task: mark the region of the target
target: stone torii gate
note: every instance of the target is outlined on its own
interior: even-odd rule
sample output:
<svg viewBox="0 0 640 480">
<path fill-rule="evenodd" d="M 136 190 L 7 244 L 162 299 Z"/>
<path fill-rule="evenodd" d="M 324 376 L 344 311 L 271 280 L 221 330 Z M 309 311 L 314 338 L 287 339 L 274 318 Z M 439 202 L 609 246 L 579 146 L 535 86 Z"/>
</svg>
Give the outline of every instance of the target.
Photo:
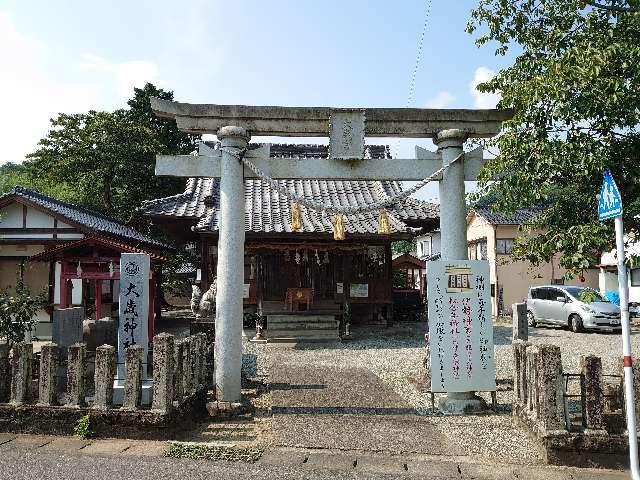
<svg viewBox="0 0 640 480">
<path fill-rule="evenodd" d="M 269 158 L 269 145 L 247 152 L 245 158 L 273 179 L 392 180 L 416 181 L 423 180 L 447 165 L 439 180 L 442 260 L 467 260 L 465 180 L 475 180 L 483 161 L 481 148 L 463 155 L 463 144 L 468 138 L 491 137 L 499 132 L 502 122 L 511 118 L 511 110 L 418 109 L 403 108 L 334 109 L 325 107 L 296 107 L 193 104 L 175 102 L 152 98 L 151 104 L 156 116 L 175 119 L 180 130 L 200 134 L 216 134 L 223 148 L 200 156 L 157 156 L 156 175 L 186 177 L 220 177 L 220 210 L 217 275 L 215 370 L 216 395 L 218 400 L 238 402 L 241 395 L 241 377 L 244 252 L 245 227 L 244 222 L 244 178 L 256 178 L 255 172 L 244 166 L 232 152 L 246 148 L 251 135 L 267 136 L 330 137 L 330 154 L 328 159 Z M 416 159 L 364 159 L 364 136 L 379 137 L 432 138 L 438 149 L 435 153 L 416 147 Z M 449 394 L 449 399 L 460 404 L 460 411 L 473 396 L 473 392 Z"/>
</svg>

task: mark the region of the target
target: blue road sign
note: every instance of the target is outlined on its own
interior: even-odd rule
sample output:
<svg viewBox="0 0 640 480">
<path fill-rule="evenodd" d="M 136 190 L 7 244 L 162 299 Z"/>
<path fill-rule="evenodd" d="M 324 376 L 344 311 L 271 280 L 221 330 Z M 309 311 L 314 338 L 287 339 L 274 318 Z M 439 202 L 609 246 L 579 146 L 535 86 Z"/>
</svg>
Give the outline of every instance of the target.
<svg viewBox="0 0 640 480">
<path fill-rule="evenodd" d="M 598 207 L 598 215 L 600 221 L 616 217 L 617 216 L 622 215 L 622 199 L 616 184 L 611 175 L 609 169 L 605 169 Z"/>
</svg>

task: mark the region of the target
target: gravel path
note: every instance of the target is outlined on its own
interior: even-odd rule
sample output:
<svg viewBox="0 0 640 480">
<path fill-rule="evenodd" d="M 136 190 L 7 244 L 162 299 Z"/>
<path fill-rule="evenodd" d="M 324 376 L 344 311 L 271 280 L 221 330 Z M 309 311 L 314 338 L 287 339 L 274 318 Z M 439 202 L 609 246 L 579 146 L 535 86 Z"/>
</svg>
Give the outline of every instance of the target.
<svg viewBox="0 0 640 480">
<path fill-rule="evenodd" d="M 433 413 L 422 363 L 426 352 L 423 337 L 425 324 L 404 324 L 381 331 L 355 328 L 353 340 L 349 342 L 289 345 L 245 343 L 244 370 L 246 375 L 271 384 L 274 444 L 291 446 L 429 453 L 437 455 L 468 455 L 485 458 L 493 458 L 513 463 L 536 464 L 542 462 L 538 444 L 528 433 L 514 425 L 510 414 L 512 393 L 513 366 L 510 325 L 494 325 L 494 337 L 498 395 L 498 414 L 457 417 Z M 567 330 L 550 327 L 530 329 L 530 341 L 534 343 L 553 343 L 561 347 L 565 372 L 579 372 L 580 355 L 591 354 L 602 356 L 604 373 L 616 373 L 622 344 L 619 335 L 596 333 L 575 334 Z M 640 356 L 639 334 L 635 332 L 633 355 Z M 483 395 L 490 402 L 489 393 Z"/>
</svg>

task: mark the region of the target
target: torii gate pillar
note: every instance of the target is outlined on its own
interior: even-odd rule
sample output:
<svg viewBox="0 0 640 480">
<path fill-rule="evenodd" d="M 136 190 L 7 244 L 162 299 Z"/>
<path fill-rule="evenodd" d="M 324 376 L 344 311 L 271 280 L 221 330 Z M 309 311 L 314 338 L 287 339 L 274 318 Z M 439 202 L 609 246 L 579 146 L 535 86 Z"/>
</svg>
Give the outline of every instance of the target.
<svg viewBox="0 0 640 480">
<path fill-rule="evenodd" d="M 439 184 L 440 210 L 441 253 L 441 260 L 468 260 L 466 217 L 464 159 L 451 164 L 444 172 Z M 463 153 L 463 145 L 469 136 L 465 131 L 457 129 L 447 129 L 439 132 L 434 137 L 434 142 L 438 148 L 442 161 L 442 166 L 447 166 Z M 439 406 L 442 411 L 460 413 L 486 410 L 486 403 L 473 392 L 449 392 L 445 398 L 441 399 Z"/>
<path fill-rule="evenodd" d="M 444 172 L 439 184 L 440 212 L 441 247 L 441 260 L 468 260 L 466 225 L 466 213 L 464 175 L 464 159 L 451 165 Z M 463 152 L 463 145 L 467 138 L 468 134 L 460 129 L 441 130 L 434 138 L 434 142 L 438 148 L 442 161 L 442 166 L 447 166 Z"/>
<path fill-rule="evenodd" d="M 223 147 L 233 147 L 241 149 L 247 146 L 250 136 L 244 128 L 233 126 L 225 126 L 220 129 L 217 134 L 222 146 L 220 193 L 220 214 L 218 248 L 216 308 L 215 330 L 216 334 L 215 349 L 215 374 L 216 396 L 217 401 L 239 402 L 241 398 L 242 333 L 243 311 L 243 296 L 237 292 L 242 292 L 244 280 L 244 254 L 245 232 L 243 163 L 226 151 Z"/>
</svg>

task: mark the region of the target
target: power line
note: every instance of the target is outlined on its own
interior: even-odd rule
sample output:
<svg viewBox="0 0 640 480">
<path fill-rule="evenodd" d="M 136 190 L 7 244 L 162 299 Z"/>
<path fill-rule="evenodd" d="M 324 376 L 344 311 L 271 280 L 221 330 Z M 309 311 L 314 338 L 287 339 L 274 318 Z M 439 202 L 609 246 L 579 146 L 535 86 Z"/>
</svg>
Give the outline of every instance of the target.
<svg viewBox="0 0 640 480">
<path fill-rule="evenodd" d="M 417 43 L 416 56 L 413 68 L 410 74 L 407 99 L 405 107 L 410 107 L 415 101 L 416 82 L 417 76 L 424 54 L 424 42 L 430 18 L 432 5 L 432 0 L 425 0 L 425 9 L 424 20 L 422 30 Z M 400 144 L 400 140 L 396 140 L 394 147 L 395 151 L 393 155 L 397 159 L 399 155 L 398 153 Z"/>
<path fill-rule="evenodd" d="M 425 4 L 426 4 L 425 14 L 423 26 L 418 42 L 414 66 L 410 76 L 408 96 L 407 98 L 406 107 L 409 107 L 415 100 L 415 88 L 417 73 L 420 67 L 423 58 L 424 50 L 424 41 L 430 17 L 432 4 L 432 0 L 426 0 Z"/>
</svg>

